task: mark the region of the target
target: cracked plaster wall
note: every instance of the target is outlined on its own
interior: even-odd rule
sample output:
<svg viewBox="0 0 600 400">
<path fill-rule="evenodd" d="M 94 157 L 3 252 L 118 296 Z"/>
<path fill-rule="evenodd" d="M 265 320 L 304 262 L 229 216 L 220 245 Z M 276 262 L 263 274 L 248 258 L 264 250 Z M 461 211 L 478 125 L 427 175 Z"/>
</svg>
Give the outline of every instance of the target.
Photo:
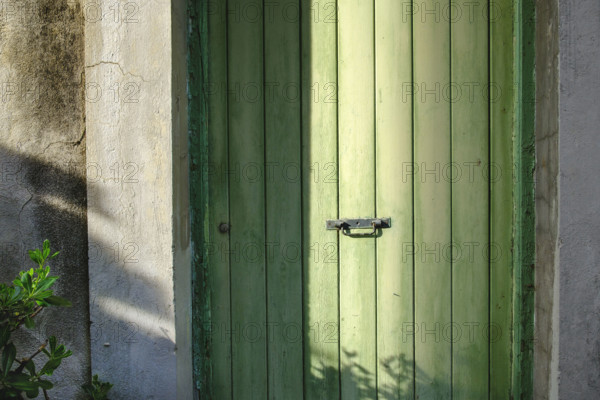
<svg viewBox="0 0 600 400">
<path fill-rule="evenodd" d="M 62 254 L 51 263 L 52 273 L 61 277 L 55 285 L 56 293 L 72 301 L 72 308 L 48 308 L 36 318 L 37 327 L 30 331 L 22 329 L 17 340 L 34 349 L 48 336 L 55 335 L 75 354 L 64 361 L 51 379 L 57 385 L 50 391 L 52 398 L 71 399 L 81 398 L 80 385 L 88 380 L 90 367 L 89 334 L 86 203 L 85 106 L 83 87 L 83 55 L 84 49 L 82 8 L 78 0 L 9 0 L 0 3 L 0 281 L 5 282 L 12 280 L 19 270 L 35 266 L 29 260 L 26 250 L 40 247 L 44 239 L 49 239 L 53 249 L 60 250 Z M 17 354 L 22 358 L 31 354 Z"/>
<path fill-rule="evenodd" d="M 85 47 L 87 154 L 88 230 L 90 245 L 90 294 L 92 370 L 115 384 L 111 399 L 191 399 L 190 300 L 190 268 L 187 226 L 187 141 L 185 1 L 153 0 L 134 0 L 129 2 L 101 2 L 88 8 L 85 23 Z M 175 299 L 178 307 L 177 319 L 175 313 Z"/>
<path fill-rule="evenodd" d="M 35 346 L 46 335 L 56 334 L 74 353 L 52 377 L 57 384 L 51 398 L 76 399 L 81 397 L 79 386 L 89 378 L 91 370 L 114 384 L 111 399 L 192 399 L 190 275 L 187 178 L 186 1 L 109 1 L 81 3 L 77 0 L 11 0 L 0 3 L 0 240 L 2 281 L 10 281 L 22 267 L 30 267 L 26 250 L 40 246 L 46 237 L 62 254 L 53 265 L 53 271 L 63 277 L 56 285 L 58 293 L 74 302 L 72 309 L 46 310 L 38 319 L 39 327 L 20 338 Z M 175 316 L 175 292 L 178 310 Z"/>
</svg>

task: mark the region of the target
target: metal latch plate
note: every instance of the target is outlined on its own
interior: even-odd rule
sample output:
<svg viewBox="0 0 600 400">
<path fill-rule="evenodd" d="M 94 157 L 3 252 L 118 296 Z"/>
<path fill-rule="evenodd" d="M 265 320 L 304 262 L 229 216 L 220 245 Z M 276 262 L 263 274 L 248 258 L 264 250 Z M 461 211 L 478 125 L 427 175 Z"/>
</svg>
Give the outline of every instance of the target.
<svg viewBox="0 0 600 400">
<path fill-rule="evenodd" d="M 326 230 L 353 229 L 372 229 L 374 225 L 378 228 L 391 228 L 391 218 L 363 218 L 361 219 L 350 219 L 328 220 L 326 222 Z"/>
</svg>

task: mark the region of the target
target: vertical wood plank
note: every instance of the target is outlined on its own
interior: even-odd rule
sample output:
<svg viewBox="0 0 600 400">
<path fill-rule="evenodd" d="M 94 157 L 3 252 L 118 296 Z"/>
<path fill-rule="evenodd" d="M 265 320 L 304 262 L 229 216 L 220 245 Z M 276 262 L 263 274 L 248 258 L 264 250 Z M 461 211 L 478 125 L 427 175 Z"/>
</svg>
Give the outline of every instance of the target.
<svg viewBox="0 0 600 400">
<path fill-rule="evenodd" d="M 533 350 L 535 279 L 534 273 L 535 255 L 535 187 L 534 183 L 535 171 L 535 62 L 536 2 L 532 0 L 526 0 L 513 3 L 516 10 L 513 23 L 515 28 L 514 77 L 516 95 L 514 109 L 513 163 L 514 167 L 513 178 L 514 231 L 513 238 L 513 332 L 512 383 L 511 396 L 515 398 L 531 398 L 533 394 Z"/>
<path fill-rule="evenodd" d="M 452 182 L 452 248 L 445 255 L 452 260 L 452 355 L 453 399 L 487 399 L 489 386 L 488 366 L 489 360 L 489 348 L 486 330 L 489 325 L 489 263 L 487 255 L 489 248 L 489 185 L 485 168 L 488 164 L 489 139 L 488 96 L 485 92 L 488 82 L 488 18 L 480 12 L 464 13 L 475 4 L 460 0 L 451 2 L 453 13 L 448 15 L 451 25 L 451 83 L 447 95 L 451 104 L 452 154 L 452 163 L 443 176 Z"/>
<path fill-rule="evenodd" d="M 490 119 L 490 199 L 491 203 L 490 228 L 491 244 L 496 251 L 490 257 L 490 330 L 495 333 L 490 335 L 490 399 L 505 399 L 511 397 L 512 317 L 513 279 L 512 237 L 513 233 L 513 176 L 512 165 L 514 121 L 514 96 L 513 83 L 515 74 L 513 65 L 514 53 L 513 17 L 515 14 L 512 0 L 495 0 L 490 2 L 490 8 L 499 9 L 502 13 L 490 18 Z"/>
<path fill-rule="evenodd" d="M 307 4 L 302 2 L 302 51 L 303 113 L 302 117 L 303 175 L 303 240 L 304 284 L 304 319 L 305 329 L 304 352 L 305 399 L 327 400 L 339 398 L 339 344 L 338 329 L 339 325 L 338 278 L 338 233 L 324 229 L 325 220 L 338 217 L 337 112 L 337 56 L 336 52 L 337 28 L 337 5 L 335 1 L 327 2 L 313 0 Z"/>
<path fill-rule="evenodd" d="M 442 169 L 450 164 L 450 104 L 442 98 L 444 88 L 449 86 L 450 54 L 449 20 L 442 18 L 441 11 L 449 1 L 428 0 L 419 3 L 413 14 L 414 82 L 416 94 L 414 98 L 414 145 L 415 177 L 414 191 L 415 283 L 415 324 L 416 396 L 420 398 L 448 399 L 451 395 L 451 344 L 444 333 L 451 324 L 451 264 L 442 254 L 443 247 L 449 245 L 451 240 L 451 183 L 442 178 Z"/>
<path fill-rule="evenodd" d="M 229 236 L 218 231 L 219 224 L 229 222 L 229 187 L 226 172 L 228 165 L 227 76 L 227 28 L 222 7 L 208 13 L 209 46 L 208 69 L 208 149 L 208 165 L 205 166 L 209 189 L 208 196 L 208 262 L 212 289 L 211 308 L 212 325 L 203 329 L 211 328 L 212 337 L 212 390 L 215 398 L 231 399 L 231 342 L 226 333 L 231 330 L 230 297 L 230 269 L 228 255 L 221 250 L 229 247 Z"/>
<path fill-rule="evenodd" d="M 229 144 L 230 218 L 231 224 L 229 253 L 231 269 L 231 325 L 233 398 L 237 400 L 246 399 L 267 399 L 266 302 L 265 249 L 265 187 L 261 172 L 264 165 L 264 107 L 262 99 L 263 85 L 263 21 L 259 5 L 252 0 L 230 0 L 227 5 L 228 35 L 228 70 Z M 258 12 L 249 12 L 258 8 Z"/>
<path fill-rule="evenodd" d="M 378 379 L 377 386 L 379 398 L 414 398 L 414 335 L 407 334 L 413 330 L 414 319 L 413 310 L 413 225 L 412 126 L 412 29 L 411 14 L 407 8 L 407 4 L 396 0 L 384 0 L 375 2 L 376 52 L 376 182 L 377 216 L 392 218 L 392 228 L 384 231 L 377 241 L 377 343 Z"/>
<path fill-rule="evenodd" d="M 367 217 L 375 215 L 375 198 L 373 177 L 375 176 L 374 99 L 374 1 L 358 0 L 340 0 L 338 30 L 339 96 L 339 211 L 341 218 Z M 377 376 L 376 353 L 376 289 L 375 238 L 351 238 L 340 234 L 340 343 L 342 367 L 341 386 L 342 399 L 375 398 Z"/>
<path fill-rule="evenodd" d="M 300 13 L 298 0 L 283 0 L 264 9 L 265 43 L 265 87 L 263 97 L 265 108 L 265 118 L 266 162 L 263 177 L 266 181 L 266 229 L 267 307 L 268 327 L 267 331 L 268 355 L 268 399 L 303 399 L 302 315 L 301 186 L 301 134 L 300 45 L 299 29 Z"/>
<path fill-rule="evenodd" d="M 207 168 L 202 168 L 208 164 L 208 104 L 211 100 L 207 94 L 207 86 L 209 82 L 209 67 L 207 54 L 209 53 L 208 32 L 208 19 L 205 4 L 190 2 L 188 10 L 189 21 L 188 50 L 189 67 L 188 71 L 189 141 L 190 217 L 190 242 L 192 254 L 192 331 L 193 370 L 195 388 L 201 396 L 212 396 L 212 360 L 204 355 L 211 350 L 211 307 L 212 287 L 208 248 L 210 241 L 209 232 L 208 187 Z"/>
</svg>

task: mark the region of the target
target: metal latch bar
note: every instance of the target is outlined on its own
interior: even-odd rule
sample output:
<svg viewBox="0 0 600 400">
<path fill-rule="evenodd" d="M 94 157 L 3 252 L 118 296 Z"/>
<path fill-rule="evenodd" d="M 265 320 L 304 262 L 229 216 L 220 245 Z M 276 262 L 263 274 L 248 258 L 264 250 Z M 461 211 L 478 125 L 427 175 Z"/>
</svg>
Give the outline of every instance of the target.
<svg viewBox="0 0 600 400">
<path fill-rule="evenodd" d="M 346 219 L 330 220 L 326 220 L 326 230 L 341 230 L 344 235 L 349 236 L 371 236 L 376 234 L 377 229 L 390 228 L 391 226 L 391 218 L 366 218 L 352 219 L 344 218 Z M 351 229 L 369 229 L 369 228 L 373 230 L 368 233 L 353 233 Z"/>
</svg>

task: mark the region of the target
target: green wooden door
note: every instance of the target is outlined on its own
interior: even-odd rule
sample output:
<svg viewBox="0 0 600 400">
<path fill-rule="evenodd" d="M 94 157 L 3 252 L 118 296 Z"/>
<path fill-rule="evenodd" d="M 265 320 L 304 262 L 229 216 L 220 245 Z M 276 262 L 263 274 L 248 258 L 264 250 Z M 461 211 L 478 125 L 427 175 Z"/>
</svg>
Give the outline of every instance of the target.
<svg viewBox="0 0 600 400">
<path fill-rule="evenodd" d="M 201 27 L 204 118 L 207 138 L 201 172 L 204 193 L 202 271 L 197 271 L 196 292 L 201 304 L 194 310 L 202 331 L 197 348 L 199 390 L 206 399 L 508 399 L 513 393 L 513 204 L 513 175 L 514 97 L 512 1 L 481 2 L 444 1 L 403 2 L 396 0 L 279 1 L 230 0 L 201 3 Z M 377 237 L 355 238 L 325 228 L 326 219 L 391 217 L 391 228 L 378 231 Z"/>
</svg>

